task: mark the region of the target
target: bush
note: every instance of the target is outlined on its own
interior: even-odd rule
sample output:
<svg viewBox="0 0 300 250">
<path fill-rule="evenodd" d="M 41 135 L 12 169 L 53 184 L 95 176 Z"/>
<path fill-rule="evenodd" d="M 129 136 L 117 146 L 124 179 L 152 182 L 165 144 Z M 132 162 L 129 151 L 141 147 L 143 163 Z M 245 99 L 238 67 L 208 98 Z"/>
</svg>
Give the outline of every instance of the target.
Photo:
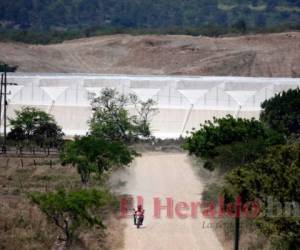
<svg viewBox="0 0 300 250">
<path fill-rule="evenodd" d="M 58 147 L 62 144 L 64 135 L 61 128 L 57 125 L 53 117 L 45 112 L 36 108 L 32 107 L 24 107 L 20 110 L 16 111 L 15 110 L 16 118 L 9 119 L 11 130 L 8 134 L 8 139 L 22 145 L 27 144 L 33 144 L 41 146 L 54 147 Z"/>
<path fill-rule="evenodd" d="M 29 194 L 30 200 L 39 207 L 42 212 L 46 215 L 48 219 L 60 229 L 64 235 L 64 239 L 68 248 L 70 246 L 75 236 L 76 232 L 80 227 L 85 226 L 91 227 L 97 225 L 104 230 L 105 227 L 102 222 L 99 212 L 99 208 L 102 208 L 110 203 L 112 198 L 108 192 L 91 189 L 85 189 L 77 191 L 66 191 L 62 189 L 55 192 L 45 193 L 39 193 L 37 192 Z"/>
<path fill-rule="evenodd" d="M 224 118 L 216 119 L 215 117 L 213 122 L 207 121 L 198 131 L 193 131 L 191 137 L 187 138 L 183 146 L 189 153 L 202 158 L 209 162 L 205 163 L 205 166 L 209 169 L 214 169 L 217 164 L 224 168 L 241 164 L 252 161 L 264 153 L 266 147 L 272 145 L 283 143 L 284 139 L 282 135 L 277 132 L 267 128 L 263 123 L 254 119 L 249 120 L 240 118 L 236 119 L 229 115 Z"/>
<path fill-rule="evenodd" d="M 153 108 L 154 102 L 151 98 L 145 102 L 138 100 L 137 96 L 132 94 L 128 96 L 122 95 L 113 89 L 106 88 L 102 91 L 100 96 L 92 98 L 93 116 L 90 122 L 90 131 L 91 135 L 111 141 L 119 141 L 127 144 L 136 141 L 140 138 L 149 138 L 151 135 L 149 121 L 150 115 L 156 110 Z M 131 116 L 127 108 L 130 106 L 134 109 L 134 114 Z"/>
<path fill-rule="evenodd" d="M 6 69 L 6 72 L 15 72 L 17 70 L 18 66 L 13 65 L 9 65 L 4 62 L 1 62 L 0 60 L 0 72 L 4 72 Z"/>
<path fill-rule="evenodd" d="M 79 138 L 75 138 L 75 141 L 71 141 L 65 144 L 60 154 L 60 158 L 63 164 L 67 164 L 69 163 L 76 167 L 79 174 L 80 174 L 82 183 L 84 184 L 88 184 L 90 177 L 91 173 L 96 173 L 100 176 L 106 171 L 110 170 L 114 166 L 122 166 L 130 164 L 133 161 L 134 157 L 138 155 L 136 152 L 128 148 L 126 145 L 119 141 L 109 141 L 93 136 L 87 136 Z"/>
<path fill-rule="evenodd" d="M 260 119 L 264 122 L 271 128 L 282 133 L 284 133 L 288 136 L 294 134 L 299 137 L 300 135 L 300 89 L 299 88 L 292 90 L 284 91 L 281 93 L 277 94 L 272 98 L 263 102 L 261 106 L 262 106 L 263 110 L 261 114 Z"/>
</svg>

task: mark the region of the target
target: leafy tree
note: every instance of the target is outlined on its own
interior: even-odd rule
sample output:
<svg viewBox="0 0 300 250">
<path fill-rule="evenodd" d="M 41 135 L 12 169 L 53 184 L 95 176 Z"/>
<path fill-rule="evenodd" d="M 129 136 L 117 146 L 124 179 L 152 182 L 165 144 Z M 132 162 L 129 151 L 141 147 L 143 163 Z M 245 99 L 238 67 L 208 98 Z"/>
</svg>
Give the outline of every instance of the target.
<svg viewBox="0 0 300 250">
<path fill-rule="evenodd" d="M 9 118 L 11 129 L 8 135 L 8 139 L 21 143 L 34 143 L 38 145 L 44 146 L 48 146 L 57 147 L 62 143 L 63 138 L 63 134 L 62 130 L 56 123 L 53 117 L 45 112 L 36 108 L 32 107 L 24 107 L 20 110 L 15 111 L 15 118 Z"/>
<path fill-rule="evenodd" d="M 276 95 L 270 99 L 263 102 L 261 106 L 263 110 L 261 114 L 260 119 L 264 122 L 271 128 L 280 132 L 284 133 L 288 136 L 294 134 L 298 136 L 300 135 L 300 90 L 298 87 L 297 89 L 285 91 Z"/>
<path fill-rule="evenodd" d="M 265 27 L 266 23 L 266 19 L 264 15 L 260 14 L 257 14 L 255 18 L 255 25 L 258 27 Z"/>
<path fill-rule="evenodd" d="M 253 6 L 257 6 L 258 4 L 258 0 L 251 0 L 251 2 Z"/>
<path fill-rule="evenodd" d="M 55 192 L 43 193 L 36 192 L 29 194 L 29 197 L 32 202 L 37 205 L 46 216 L 52 222 L 61 230 L 64 235 L 64 239 L 68 248 L 71 244 L 78 229 L 83 226 L 87 226 L 91 227 L 97 225 L 101 228 L 105 228 L 102 222 L 100 215 L 99 208 L 106 206 L 112 201 L 112 197 L 106 192 L 93 189 L 84 189 L 77 191 L 66 191 L 62 189 Z"/>
<path fill-rule="evenodd" d="M 15 72 L 17 70 L 18 66 L 13 65 L 9 65 L 5 63 L 0 61 L 0 72 L 4 72 L 6 67 L 6 71 L 9 72 Z"/>
<path fill-rule="evenodd" d="M 204 167 L 212 170 L 218 165 L 224 171 L 225 184 L 215 187 L 216 192 L 223 192 L 225 196 L 225 203 L 233 201 L 237 196 L 241 197 L 242 206 L 249 201 L 257 200 L 261 202 L 262 213 L 255 221 L 261 231 L 272 240 L 272 249 L 300 249 L 300 221 L 299 217 L 300 201 L 300 188 L 299 181 L 300 177 L 299 108 L 299 88 L 279 94 L 262 104 L 263 111 L 261 115 L 261 121 L 241 119 L 235 119 L 230 116 L 205 123 L 199 131 L 193 131 L 191 137 L 187 138 L 184 147 L 191 153 L 206 160 Z M 269 196 L 280 204 L 272 208 L 275 214 L 269 215 Z M 205 194 L 215 199 L 216 194 L 209 190 Z M 283 132 L 288 136 L 297 134 L 285 140 Z"/>
<path fill-rule="evenodd" d="M 221 119 L 214 118 L 214 122 L 208 121 L 198 130 L 192 132 L 191 136 L 187 138 L 183 146 L 189 153 L 202 158 L 207 161 L 204 166 L 209 169 L 214 169 L 215 165 L 220 165 L 223 169 L 255 160 L 262 154 L 263 154 L 267 146 L 278 144 L 284 142 L 283 136 L 275 131 L 272 130 L 265 127 L 263 123 L 254 119 L 249 120 L 240 118 L 236 119 L 229 115 Z"/>
<path fill-rule="evenodd" d="M 244 201 L 250 201 L 254 199 L 261 201 L 263 203 L 261 216 L 256 221 L 262 232 L 270 236 L 274 240 L 277 245 L 285 241 L 285 248 L 279 249 L 299 249 L 300 245 L 300 221 L 299 214 L 295 211 L 294 215 L 285 213 L 290 209 L 291 202 L 297 202 L 299 207 L 300 201 L 299 183 L 300 175 L 300 142 L 287 145 L 282 145 L 271 147 L 263 157 L 253 162 L 236 168 L 230 171 L 226 177 L 226 190 L 235 195 L 241 195 Z M 279 202 L 281 210 L 272 208 L 275 214 L 268 216 L 269 206 L 273 204 L 268 204 L 268 197 L 272 197 L 275 201 Z"/>
<path fill-rule="evenodd" d="M 241 19 L 237 21 L 233 26 L 233 28 L 234 28 L 238 31 L 242 33 L 245 33 L 247 29 L 247 25 L 245 21 L 246 20 Z"/>
<path fill-rule="evenodd" d="M 77 170 L 81 177 L 82 184 L 87 184 L 89 181 L 91 173 L 97 173 L 101 176 L 104 171 L 108 171 L 110 169 L 114 166 L 122 166 L 130 164 L 133 161 L 134 157 L 138 155 L 135 151 L 130 149 L 120 141 L 108 141 L 101 138 L 89 135 L 91 136 L 84 136 L 86 137 L 77 138 L 73 141 L 66 143 L 63 148 L 60 155 L 63 164 L 67 164 L 69 163 L 77 167 Z"/>
<path fill-rule="evenodd" d="M 91 135 L 108 140 L 117 141 L 121 141 L 127 144 L 132 142 L 141 137 L 147 138 L 150 136 L 149 117 L 154 111 L 153 106 L 155 102 L 151 99 L 145 102 L 139 101 L 136 95 L 131 94 L 127 96 L 119 94 L 116 90 L 107 88 L 102 91 L 100 96 L 92 99 L 93 115 L 92 119 L 90 121 L 90 131 Z M 134 110 L 134 114 L 130 114 L 127 108 L 131 108 Z"/>
<path fill-rule="evenodd" d="M 216 147 L 216 156 L 210 159 L 206 162 L 204 166 L 208 169 L 212 170 L 216 167 L 218 167 L 224 172 L 231 168 L 239 165 L 248 163 L 253 161 L 260 157 L 266 151 L 267 143 L 264 138 L 260 137 L 261 138 L 249 139 L 246 143 L 245 141 L 239 142 L 233 142 L 229 144 L 223 145 Z M 207 167 L 207 164 L 210 164 L 210 167 Z"/>
<path fill-rule="evenodd" d="M 233 29 L 223 29 L 234 24 L 238 24 L 234 32 L 242 32 L 246 31 L 244 23 L 253 24 L 255 27 L 247 27 L 248 31 L 256 30 L 257 26 L 253 21 L 258 12 L 267 17 L 266 28 L 271 30 L 285 23 L 285 30 L 291 27 L 298 28 L 299 13 L 296 9 L 300 2 L 296 0 L 286 0 L 276 1 L 272 0 L 264 1 L 250 0 L 246 1 L 234 0 L 223 1 L 219 0 L 190 0 L 184 1 L 176 0 L 170 1 L 164 0 L 160 1 L 144 0 L 140 1 L 134 0 L 119 1 L 113 0 L 41 0 L 37 1 L 19 0 L 1 0 L 0 5 L 0 40 L 10 39 L 30 43 L 52 43 L 74 38 L 94 35 L 124 33 L 142 34 L 155 32 L 164 34 L 171 32 L 178 34 L 185 33 L 192 28 L 197 27 L 204 30 L 205 34 L 233 33 Z M 265 10 L 257 10 L 248 7 L 250 3 L 256 6 L 268 5 Z M 281 15 L 282 10 L 276 8 L 277 4 L 286 8 L 289 15 Z M 212 30 L 204 28 L 209 25 Z M 226 8 L 226 5 L 235 7 Z"/>
<path fill-rule="evenodd" d="M 93 116 L 90 122 L 90 130 L 89 135 L 79 138 L 75 138 L 75 140 L 66 144 L 62 150 L 60 158 L 64 164 L 69 163 L 77 167 L 78 173 L 80 174 L 82 183 L 86 185 L 89 181 L 91 173 L 96 173 L 101 176 L 104 172 L 109 170 L 115 166 L 125 166 L 131 163 L 138 153 L 128 147 L 128 144 L 136 140 L 142 136 L 145 137 L 150 137 L 149 118 L 150 114 L 155 110 L 151 107 L 155 103 L 151 100 L 144 102 L 139 101 L 135 95 L 124 96 L 119 94 L 116 90 L 110 89 L 104 89 L 99 97 L 92 98 L 92 106 L 94 111 Z M 128 110 L 129 105 L 134 109 L 134 114 L 130 114 Z"/>
<path fill-rule="evenodd" d="M 267 3 L 266 11 L 267 11 L 271 12 L 275 10 L 275 8 L 278 3 L 278 1 L 276 0 L 268 0 Z"/>
</svg>

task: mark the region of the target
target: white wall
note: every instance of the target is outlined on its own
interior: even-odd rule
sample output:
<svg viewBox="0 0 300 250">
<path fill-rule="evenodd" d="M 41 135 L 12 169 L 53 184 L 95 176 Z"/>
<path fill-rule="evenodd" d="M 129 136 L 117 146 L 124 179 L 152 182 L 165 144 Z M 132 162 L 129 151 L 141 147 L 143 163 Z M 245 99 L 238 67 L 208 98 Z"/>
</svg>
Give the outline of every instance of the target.
<svg viewBox="0 0 300 250">
<path fill-rule="evenodd" d="M 88 128 L 87 121 L 92 116 L 88 98 L 90 93 L 98 93 L 105 87 L 114 87 L 121 93 L 127 94 L 131 92 L 135 93 L 142 99 L 153 98 L 157 103 L 158 113 L 152 118 L 151 125 L 154 134 L 159 137 L 177 137 L 194 127 L 198 128 L 199 124 L 214 117 L 222 117 L 228 114 L 246 118 L 259 117 L 261 103 L 282 90 L 300 87 L 300 78 L 256 78 L 234 77 L 199 77 L 177 76 L 141 76 L 119 75 L 95 75 L 73 74 L 8 74 L 8 82 L 18 83 L 18 86 L 9 86 L 8 89 L 11 93 L 9 97 L 9 116 L 13 116 L 14 110 L 26 105 L 36 106 L 54 115 L 56 119 L 67 135 L 85 134 Z"/>
</svg>

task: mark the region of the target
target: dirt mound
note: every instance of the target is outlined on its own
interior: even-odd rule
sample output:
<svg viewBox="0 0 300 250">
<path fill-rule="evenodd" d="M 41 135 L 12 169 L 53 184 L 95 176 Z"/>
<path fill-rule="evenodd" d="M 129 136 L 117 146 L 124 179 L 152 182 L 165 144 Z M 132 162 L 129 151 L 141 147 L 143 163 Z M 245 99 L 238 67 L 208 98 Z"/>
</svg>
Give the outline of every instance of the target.
<svg viewBox="0 0 300 250">
<path fill-rule="evenodd" d="M 300 77 L 300 32 L 290 32 L 286 33 L 217 38 L 182 36 L 141 36 L 119 35 L 97 37 L 70 41 L 60 44 L 43 46 L 39 45 L 28 45 L 17 43 L 0 43 L 0 60 L 12 64 L 19 65 L 19 71 L 26 72 L 94 73 L 133 74 L 172 74 L 205 75 L 259 76 L 272 77 Z"/>
</svg>

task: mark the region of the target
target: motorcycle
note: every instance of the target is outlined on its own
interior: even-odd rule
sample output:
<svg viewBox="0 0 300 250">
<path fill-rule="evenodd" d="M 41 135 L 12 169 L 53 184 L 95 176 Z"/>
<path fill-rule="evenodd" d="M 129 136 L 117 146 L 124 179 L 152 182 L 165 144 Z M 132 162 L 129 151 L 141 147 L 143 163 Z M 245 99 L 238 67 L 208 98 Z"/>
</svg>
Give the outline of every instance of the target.
<svg viewBox="0 0 300 250">
<path fill-rule="evenodd" d="M 134 226 L 135 224 L 138 230 L 140 227 L 143 223 L 144 216 L 143 214 L 138 212 L 139 213 L 134 213 Z"/>
</svg>

